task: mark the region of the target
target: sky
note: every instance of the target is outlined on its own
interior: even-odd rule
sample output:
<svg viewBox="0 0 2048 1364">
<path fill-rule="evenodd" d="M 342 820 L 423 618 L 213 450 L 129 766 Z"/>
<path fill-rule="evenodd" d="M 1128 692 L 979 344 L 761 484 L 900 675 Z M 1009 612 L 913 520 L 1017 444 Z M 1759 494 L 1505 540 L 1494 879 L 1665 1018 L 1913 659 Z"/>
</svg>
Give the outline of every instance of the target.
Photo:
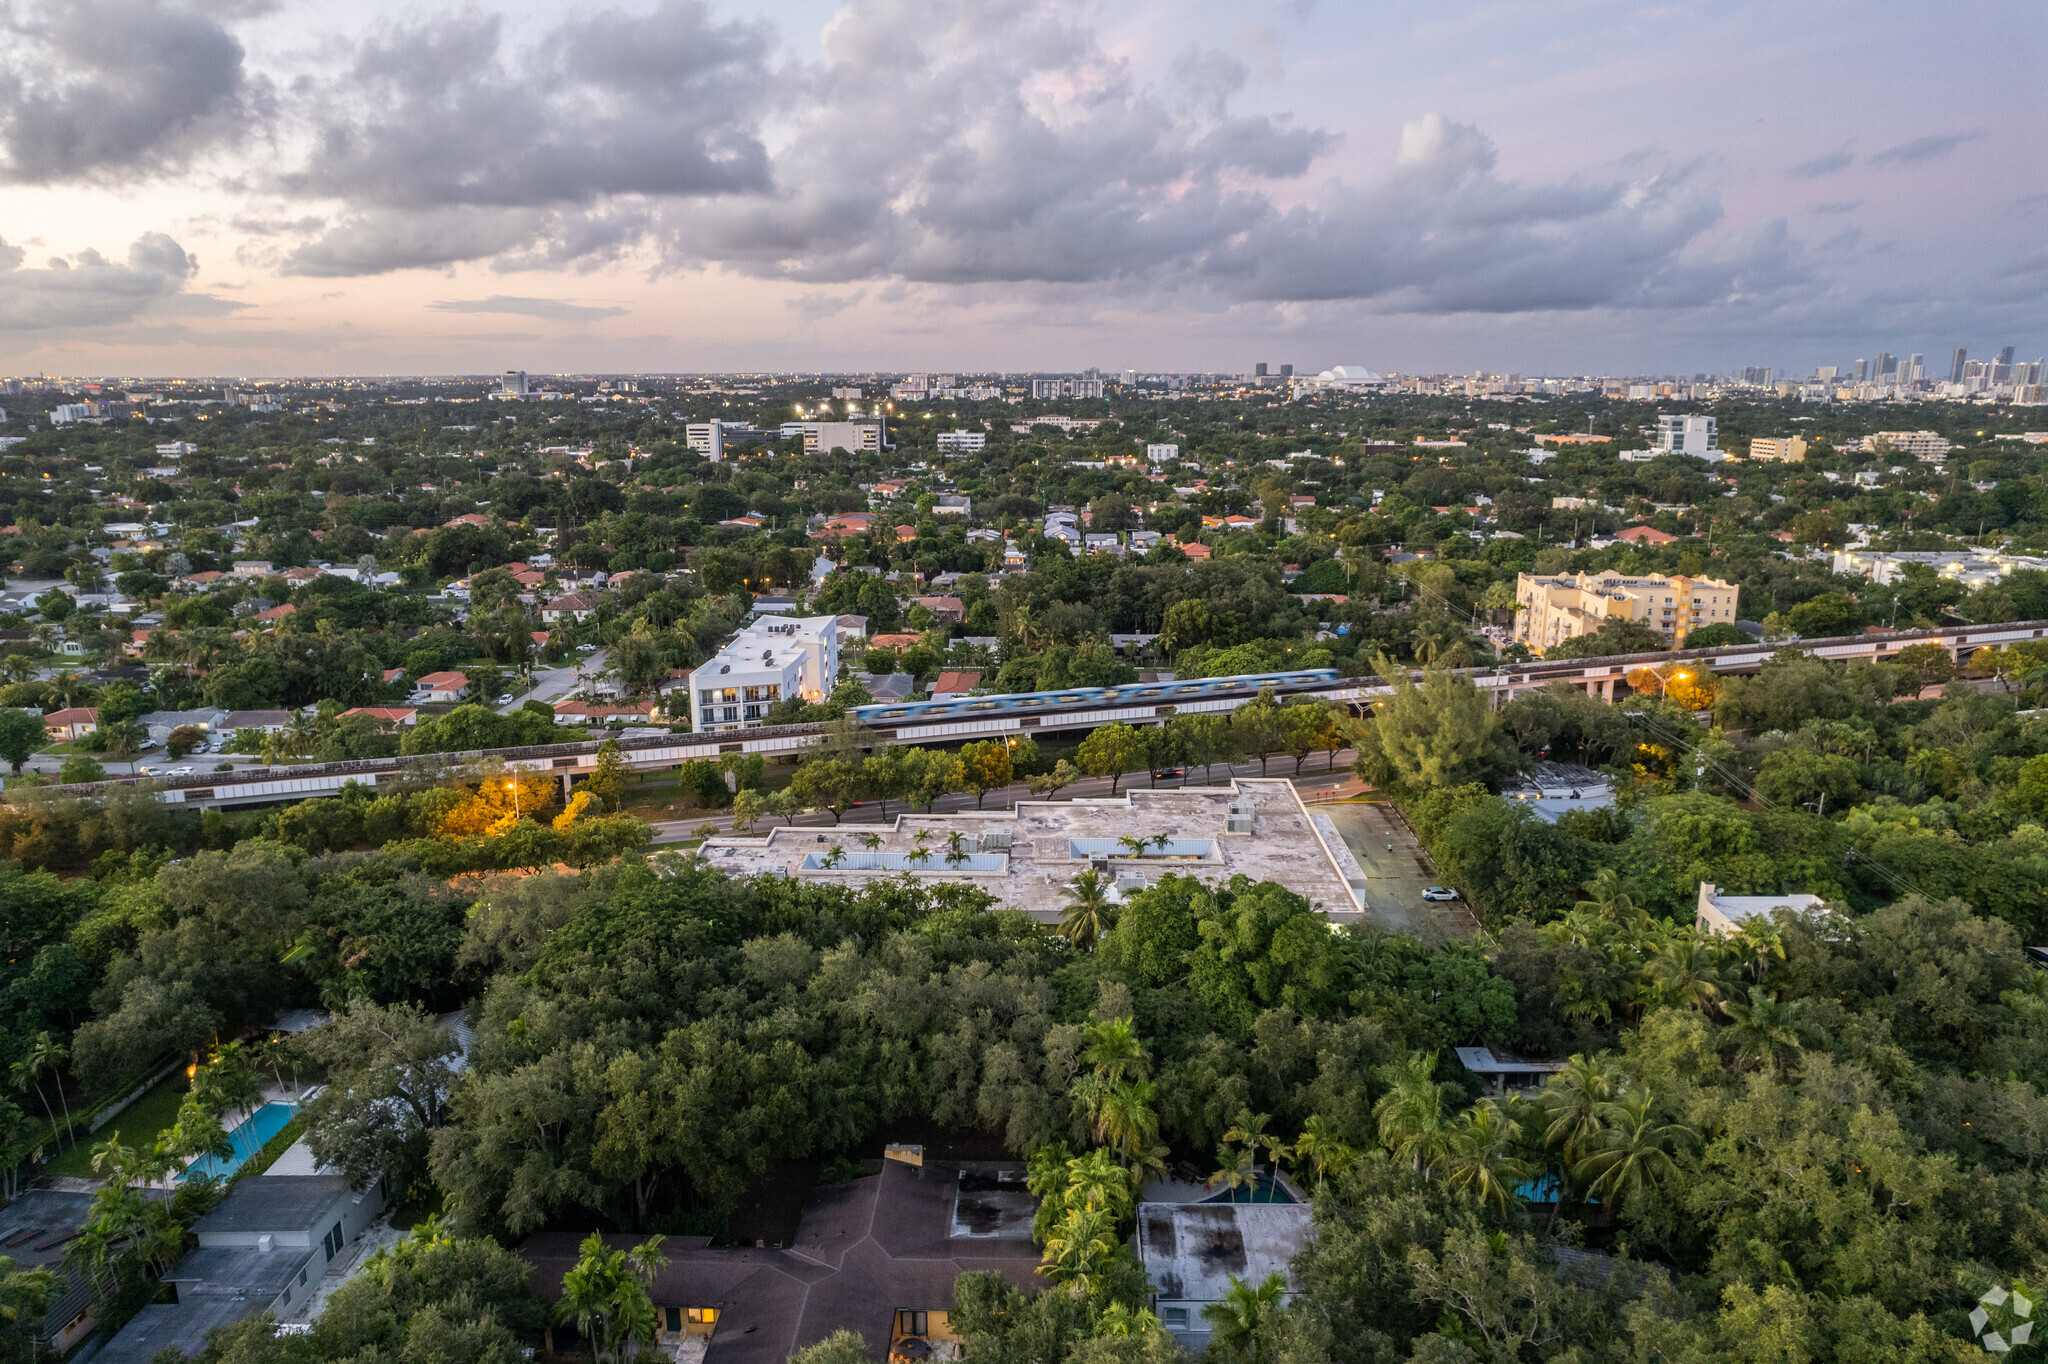
<svg viewBox="0 0 2048 1364">
<path fill-rule="evenodd" d="M 1687 3 L 1262 0 L 854 0 L 853 4 L 526 0 L 0 0 L 0 374 L 227 375 L 784 371 L 1248 370 L 1254 361 L 1421 372 L 1684 373 L 1763 365 L 1800 374 L 1889 350 L 1945 372 L 1950 350 L 2048 352 L 2048 41 L 2037 3 Z"/>
</svg>

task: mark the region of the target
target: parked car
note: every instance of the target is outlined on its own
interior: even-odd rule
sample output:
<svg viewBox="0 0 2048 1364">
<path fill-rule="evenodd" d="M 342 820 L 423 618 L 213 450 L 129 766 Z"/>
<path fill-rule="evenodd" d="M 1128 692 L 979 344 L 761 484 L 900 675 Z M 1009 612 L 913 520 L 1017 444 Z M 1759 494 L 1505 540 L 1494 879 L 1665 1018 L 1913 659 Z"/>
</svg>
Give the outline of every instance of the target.
<svg viewBox="0 0 2048 1364">
<path fill-rule="evenodd" d="M 1457 890 L 1438 886 L 1432 886 L 1424 889 L 1423 896 L 1424 901 L 1456 901 L 1461 898 Z"/>
</svg>

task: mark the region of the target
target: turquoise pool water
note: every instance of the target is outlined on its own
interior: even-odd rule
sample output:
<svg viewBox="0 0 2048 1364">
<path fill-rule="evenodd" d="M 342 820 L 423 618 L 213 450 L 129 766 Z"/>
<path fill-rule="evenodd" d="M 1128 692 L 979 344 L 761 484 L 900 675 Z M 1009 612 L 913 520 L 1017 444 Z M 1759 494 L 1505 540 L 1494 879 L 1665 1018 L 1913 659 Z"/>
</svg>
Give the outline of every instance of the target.
<svg viewBox="0 0 2048 1364">
<path fill-rule="evenodd" d="M 209 1175 L 215 1178 L 226 1178 L 256 1153 L 289 1122 L 295 1111 L 295 1105 L 274 1102 L 262 1105 L 247 1119 L 229 1131 L 229 1139 L 235 1154 L 225 1161 L 216 1156 L 206 1156 L 192 1163 L 180 1177 L 181 1182 L 197 1175 Z"/>
</svg>

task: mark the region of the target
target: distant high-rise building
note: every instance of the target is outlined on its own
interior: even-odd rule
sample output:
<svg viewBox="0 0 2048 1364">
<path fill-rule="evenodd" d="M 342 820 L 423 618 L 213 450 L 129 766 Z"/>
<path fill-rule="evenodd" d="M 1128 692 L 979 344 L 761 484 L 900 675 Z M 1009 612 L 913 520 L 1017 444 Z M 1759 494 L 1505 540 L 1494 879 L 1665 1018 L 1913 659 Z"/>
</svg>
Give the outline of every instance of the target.
<svg viewBox="0 0 2048 1364">
<path fill-rule="evenodd" d="M 1727 458 L 1718 447 L 1717 419 L 1711 416 L 1660 414 L 1657 447 L 1661 452 L 1689 455 L 1715 462 Z"/>
<path fill-rule="evenodd" d="M 1948 382 L 1953 383 L 1961 383 L 1964 379 L 1967 360 L 1967 348 L 1957 347 L 1952 352 L 1952 359 Z"/>
<path fill-rule="evenodd" d="M 1291 363 L 1284 363 L 1280 368 L 1279 377 L 1283 380 L 1291 379 L 1294 368 Z"/>
<path fill-rule="evenodd" d="M 1855 383 L 1863 383 L 1870 377 L 1869 361 L 1865 358 L 1857 358 L 1853 364 L 1852 379 Z"/>
<path fill-rule="evenodd" d="M 1910 356 L 1906 371 L 1903 377 L 1906 382 L 1917 383 L 1925 380 L 1924 354 L 1915 353 Z"/>
<path fill-rule="evenodd" d="M 501 381 L 501 393 L 507 396 L 525 397 L 529 392 L 528 377 L 525 371 L 505 371 Z"/>
<path fill-rule="evenodd" d="M 1815 379 L 1823 383 L 1832 381 L 1838 377 L 1839 369 L 1835 366 L 1821 366 L 1816 369 Z"/>
<path fill-rule="evenodd" d="M 1255 362 L 1254 371 L 1254 377 L 1261 378 L 1267 377 L 1268 373 L 1268 362 Z"/>
<path fill-rule="evenodd" d="M 1993 384 L 2006 382 L 2011 376 L 2015 347 L 2009 345 L 2001 349 L 1991 371 L 1990 379 Z"/>
<path fill-rule="evenodd" d="M 1876 358 L 1875 369 L 1873 377 L 1879 380 L 1895 376 L 1897 369 L 1897 357 L 1887 352 L 1880 352 Z"/>
</svg>

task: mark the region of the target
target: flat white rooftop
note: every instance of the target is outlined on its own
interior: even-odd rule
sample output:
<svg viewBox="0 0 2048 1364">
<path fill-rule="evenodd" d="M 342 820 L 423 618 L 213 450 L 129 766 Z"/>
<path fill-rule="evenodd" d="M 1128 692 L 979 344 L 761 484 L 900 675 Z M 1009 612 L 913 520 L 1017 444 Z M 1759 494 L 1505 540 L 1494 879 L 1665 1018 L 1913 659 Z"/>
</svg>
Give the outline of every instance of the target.
<svg viewBox="0 0 2048 1364">
<path fill-rule="evenodd" d="M 987 890 L 1003 907 L 1024 911 L 1043 923 L 1058 922 L 1071 878 L 1093 866 L 1108 872 L 1122 893 L 1133 893 L 1170 872 L 1221 884 L 1238 874 L 1283 885 L 1341 923 L 1360 917 L 1366 875 L 1342 840 L 1309 814 L 1291 781 L 1238 778 L 1230 786 L 1134 790 L 1113 798 L 1019 803 L 1014 811 L 902 814 L 890 825 L 847 825 L 830 828 L 777 826 L 762 837 L 723 835 L 708 839 L 702 850 L 710 866 L 732 876 L 774 874 L 851 884 L 903 875 L 972 884 Z M 1124 839 L 1146 839 L 1143 849 L 1130 847 Z"/>
</svg>

